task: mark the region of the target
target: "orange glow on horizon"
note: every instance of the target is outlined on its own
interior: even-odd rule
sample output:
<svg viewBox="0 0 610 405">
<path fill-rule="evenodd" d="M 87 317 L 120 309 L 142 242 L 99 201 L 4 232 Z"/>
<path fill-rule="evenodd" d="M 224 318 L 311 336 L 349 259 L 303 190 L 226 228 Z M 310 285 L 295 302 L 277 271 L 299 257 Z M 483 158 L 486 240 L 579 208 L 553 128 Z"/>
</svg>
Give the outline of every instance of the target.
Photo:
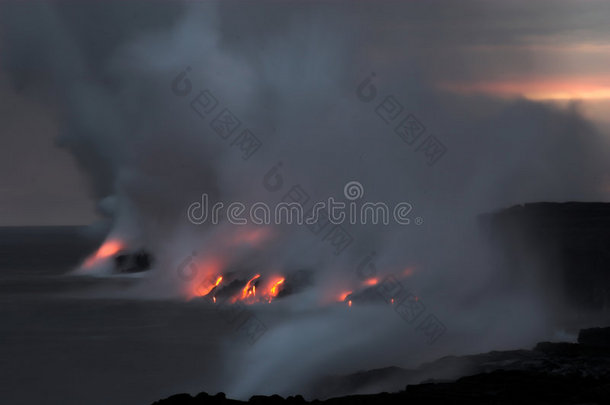
<svg viewBox="0 0 610 405">
<path fill-rule="evenodd" d="M 544 78 L 528 78 L 471 82 L 445 82 L 439 84 L 439 88 L 450 91 L 465 94 L 472 94 L 481 93 L 494 95 L 502 97 L 510 97 L 521 96 L 535 101 L 550 100 L 597 100 L 610 99 L 610 77 L 564 77 Z"/>
</svg>

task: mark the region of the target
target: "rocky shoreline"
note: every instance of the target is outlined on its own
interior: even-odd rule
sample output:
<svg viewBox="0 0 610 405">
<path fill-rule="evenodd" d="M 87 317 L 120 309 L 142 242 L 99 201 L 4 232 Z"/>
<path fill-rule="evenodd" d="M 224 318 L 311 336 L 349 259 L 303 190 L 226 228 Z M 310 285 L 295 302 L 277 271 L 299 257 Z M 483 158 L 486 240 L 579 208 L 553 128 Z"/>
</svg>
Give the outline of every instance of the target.
<svg viewBox="0 0 610 405">
<path fill-rule="evenodd" d="M 254 404 L 373 404 L 384 403 L 437 404 L 456 403 L 479 404 L 512 404 L 516 403 L 541 404 L 599 404 L 610 403 L 610 327 L 581 330 L 577 343 L 561 343 L 541 342 L 531 350 L 493 351 L 488 353 L 464 356 L 448 356 L 413 370 L 407 370 L 395 367 L 379 370 L 374 370 L 326 380 L 328 393 L 353 390 L 358 385 L 382 384 L 384 380 L 402 378 L 406 386 L 404 390 L 391 393 L 384 392 L 376 394 L 335 396 L 325 400 L 306 401 L 302 396 L 292 396 L 285 398 L 278 396 L 253 396 L 247 402 L 229 399 L 222 393 L 212 395 L 201 393 L 195 396 L 179 394 L 156 402 L 152 405 Z M 465 376 L 448 382 L 442 375 L 447 369 L 460 370 Z"/>
</svg>

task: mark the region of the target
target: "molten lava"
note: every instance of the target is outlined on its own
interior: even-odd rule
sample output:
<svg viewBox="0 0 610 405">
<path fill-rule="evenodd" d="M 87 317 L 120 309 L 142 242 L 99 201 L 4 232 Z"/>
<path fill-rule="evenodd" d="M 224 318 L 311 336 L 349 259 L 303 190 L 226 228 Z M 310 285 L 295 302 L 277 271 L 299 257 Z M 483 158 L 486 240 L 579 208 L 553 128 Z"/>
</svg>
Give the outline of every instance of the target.
<svg viewBox="0 0 610 405">
<path fill-rule="evenodd" d="M 268 282 L 260 283 L 261 275 L 257 274 L 249 280 L 242 289 L 240 293 L 232 298 L 230 302 L 234 303 L 240 300 L 247 304 L 252 304 L 260 302 L 266 302 L 270 303 L 273 299 L 277 297 L 280 292 L 285 281 L 285 277 L 277 277 L 271 278 Z M 257 294 L 257 286 L 259 287 Z"/>
<path fill-rule="evenodd" d="M 278 278 L 280 279 L 272 280 L 271 287 L 267 295 L 267 299 L 269 303 L 271 302 L 273 298 L 277 297 L 278 294 L 280 290 L 281 285 L 285 282 L 285 278 Z"/>
<path fill-rule="evenodd" d="M 339 295 L 339 302 L 344 302 L 348 296 L 352 294 L 352 291 L 348 291 Z"/>
<path fill-rule="evenodd" d="M 203 286 L 203 285 L 198 289 L 197 294 L 197 295 L 202 297 L 207 295 L 222 282 L 223 278 L 222 276 L 218 276 L 213 284 L 211 283 L 207 285 Z"/>
<path fill-rule="evenodd" d="M 281 279 L 275 282 L 270 290 L 270 292 L 273 296 L 277 296 L 277 294 L 279 291 L 279 286 L 284 283 L 285 279 L 283 278 L 281 278 Z"/>
<path fill-rule="evenodd" d="M 223 280 L 224 261 L 218 257 L 214 256 L 210 256 L 201 259 L 192 257 L 191 260 L 190 267 L 185 275 L 190 281 L 187 286 L 187 291 L 186 291 L 188 299 L 196 297 L 202 297 L 207 295 L 220 285 Z"/>
<path fill-rule="evenodd" d="M 89 268 L 114 255 L 124 249 L 124 244 L 120 240 L 116 239 L 110 239 L 105 241 L 95 253 L 86 259 L 83 267 Z"/>
<path fill-rule="evenodd" d="M 245 300 L 251 297 L 255 297 L 256 295 L 256 286 L 254 282 L 259 278 L 262 276 L 259 274 L 257 274 L 248 281 L 246 285 L 243 289 L 242 292 L 242 296 L 241 298 Z"/>
</svg>

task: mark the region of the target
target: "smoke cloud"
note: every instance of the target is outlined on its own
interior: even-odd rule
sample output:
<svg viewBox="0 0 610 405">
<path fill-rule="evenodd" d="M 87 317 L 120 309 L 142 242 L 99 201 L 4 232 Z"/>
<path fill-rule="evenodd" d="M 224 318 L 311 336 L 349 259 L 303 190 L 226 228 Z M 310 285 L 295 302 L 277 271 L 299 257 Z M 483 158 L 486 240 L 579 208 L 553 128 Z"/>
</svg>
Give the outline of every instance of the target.
<svg viewBox="0 0 610 405">
<path fill-rule="evenodd" d="M 583 117 L 577 103 L 564 108 L 524 99 L 448 92 L 439 83 L 497 74 L 506 61 L 496 60 L 473 64 L 459 49 L 466 44 L 514 44 L 513 28 L 525 35 L 534 22 L 512 27 L 489 28 L 502 6 L 477 3 L 416 3 L 376 5 L 365 3 L 256 3 L 233 2 L 194 4 L 61 4 L 3 4 L 3 64 L 14 85 L 30 87 L 36 96 L 57 107 L 62 126 L 58 144 L 71 152 L 90 181 L 90 191 L 111 228 L 110 234 L 134 248 L 145 247 L 155 253 L 155 267 L 138 285 L 123 293 L 133 298 L 188 298 L 194 281 L 180 276 L 179 268 L 194 251 L 199 268 L 213 261 L 223 270 L 240 274 L 289 275 L 305 270 L 313 272 L 313 285 L 270 306 L 254 305 L 252 311 L 267 324 L 267 332 L 252 346 L 227 341 L 224 390 L 237 397 L 268 393 L 302 393 L 318 376 L 393 365 L 412 367 L 441 355 L 523 346 L 555 333 L 547 318 L 548 307 L 534 288 L 515 290 L 498 286 L 494 255 L 479 232 L 476 215 L 512 205 L 534 201 L 605 200 L 608 169 L 607 140 L 594 124 Z M 353 242 L 342 252 L 304 226 L 278 225 L 264 231 L 264 237 L 243 241 L 239 236 L 257 229 L 224 223 L 195 225 L 188 221 L 187 208 L 205 193 L 214 201 L 276 204 L 297 184 L 315 202 L 332 197 L 344 201 L 343 186 L 351 180 L 363 184 L 365 201 L 408 202 L 413 206 L 411 225 L 345 225 Z M 373 251 L 377 278 L 395 275 L 447 329 L 442 338 L 430 345 L 418 322 L 408 323 L 387 305 L 379 302 L 351 306 L 335 303 L 338 293 L 362 289 L 358 268 Z M 383 118 L 382 102 L 390 96 L 401 105 L 401 119 L 411 113 L 425 128 L 424 138 L 433 134 L 446 148 L 445 154 L 431 166 L 425 151 L 405 142 Z M 213 129 L 212 120 L 226 108 L 257 138 L 261 145 L 247 160 L 235 133 L 227 140 Z M 538 30 L 553 32 L 560 28 L 540 17 L 538 6 L 532 6 Z M 510 66 L 515 72 L 534 68 L 524 58 Z M 282 184 L 276 190 L 269 186 L 272 173 Z M 212 113 L 205 113 L 209 100 L 217 104 Z M 369 102 L 361 89 L 377 94 Z M 461 14 L 468 18 L 449 25 Z"/>
</svg>

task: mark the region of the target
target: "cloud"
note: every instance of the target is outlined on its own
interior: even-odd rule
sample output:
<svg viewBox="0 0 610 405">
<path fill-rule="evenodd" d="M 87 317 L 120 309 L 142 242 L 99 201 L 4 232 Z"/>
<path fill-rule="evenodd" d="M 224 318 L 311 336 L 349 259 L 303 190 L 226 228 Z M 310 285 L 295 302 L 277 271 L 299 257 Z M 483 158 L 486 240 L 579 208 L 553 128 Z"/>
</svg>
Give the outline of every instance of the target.
<svg viewBox="0 0 610 405">
<path fill-rule="evenodd" d="M 330 363 L 338 370 L 378 365 L 380 359 L 409 365 L 445 353 L 507 347 L 540 338 L 550 331 L 544 314 L 551 309 L 531 290 L 511 294 L 493 283 L 498 271 L 477 231 L 476 215 L 512 204 L 543 200 L 606 199 L 607 139 L 573 106 L 567 109 L 527 100 L 450 93 L 436 88 L 443 80 L 493 77 L 505 72 L 537 71 L 530 51 L 508 58 L 500 52 L 484 62 L 472 60 L 471 45 L 519 44 L 533 36 L 562 37 L 575 28 L 566 2 L 545 14 L 541 4 L 502 5 L 488 2 L 376 4 L 368 3 L 243 3 L 225 2 L 171 6 L 156 3 L 141 14 L 136 6 L 42 4 L 35 7 L 4 6 L 12 22 L 5 24 L 4 64 L 15 86 L 30 86 L 36 95 L 58 105 L 62 146 L 70 150 L 89 177 L 94 196 L 115 207 L 113 234 L 156 252 L 156 272 L 128 295 L 139 298 L 178 296 L 186 290 L 174 269 L 195 249 L 211 256 L 223 253 L 235 272 L 288 273 L 304 268 L 315 270 L 315 287 L 296 300 L 284 300 L 272 330 L 252 349 L 229 348 L 226 356 L 239 351 L 249 363 L 244 368 L 253 379 L 240 378 L 242 370 L 228 361 L 229 388 L 240 395 L 269 390 L 294 391 L 304 386 Z M 295 184 L 308 191 L 312 201 L 341 196 L 344 184 L 355 179 L 364 185 L 368 201 L 410 202 L 426 225 L 418 228 L 361 226 L 348 228 L 356 242 L 340 257 L 303 228 L 281 227 L 277 238 L 254 249 L 233 249 L 220 243 L 236 229 L 225 225 L 196 227 L 186 221 L 185 209 L 205 192 L 220 201 L 276 202 Z M 353 270 L 365 254 L 376 250 L 378 267 L 386 274 L 417 266 L 409 285 L 447 325 L 448 336 L 440 346 L 428 347 L 388 306 L 353 307 L 350 315 L 328 304 L 328 297 L 356 281 Z M 424 151 L 395 134 L 396 124 L 412 113 L 427 130 L 423 139 L 432 134 L 447 147 L 447 153 L 433 166 L 428 165 Z M 262 142 L 262 147 L 247 161 L 235 142 L 237 132 L 228 140 L 214 131 L 211 121 L 226 107 Z M 219 104 L 210 116 L 193 111 L 193 102 L 205 89 Z M 281 161 L 283 189 L 273 193 L 263 186 L 264 175 Z M 374 71 L 375 99 L 366 103 L 356 95 L 357 86 Z M 399 104 L 400 118 L 380 118 L 380 106 L 389 95 Z M 172 90 L 172 81 L 184 71 L 191 87 L 184 95 Z M 604 28 L 597 22 L 575 36 L 587 39 L 603 33 Z M 517 306 L 524 308 L 517 316 L 499 319 L 497 315 Z M 291 371 L 288 357 L 302 366 Z M 275 379 L 284 372 L 295 379 Z M 323 350 L 313 345 L 331 341 Z M 377 328 L 366 328 L 372 318 Z M 597 16 L 587 12 L 594 23 Z"/>
</svg>

